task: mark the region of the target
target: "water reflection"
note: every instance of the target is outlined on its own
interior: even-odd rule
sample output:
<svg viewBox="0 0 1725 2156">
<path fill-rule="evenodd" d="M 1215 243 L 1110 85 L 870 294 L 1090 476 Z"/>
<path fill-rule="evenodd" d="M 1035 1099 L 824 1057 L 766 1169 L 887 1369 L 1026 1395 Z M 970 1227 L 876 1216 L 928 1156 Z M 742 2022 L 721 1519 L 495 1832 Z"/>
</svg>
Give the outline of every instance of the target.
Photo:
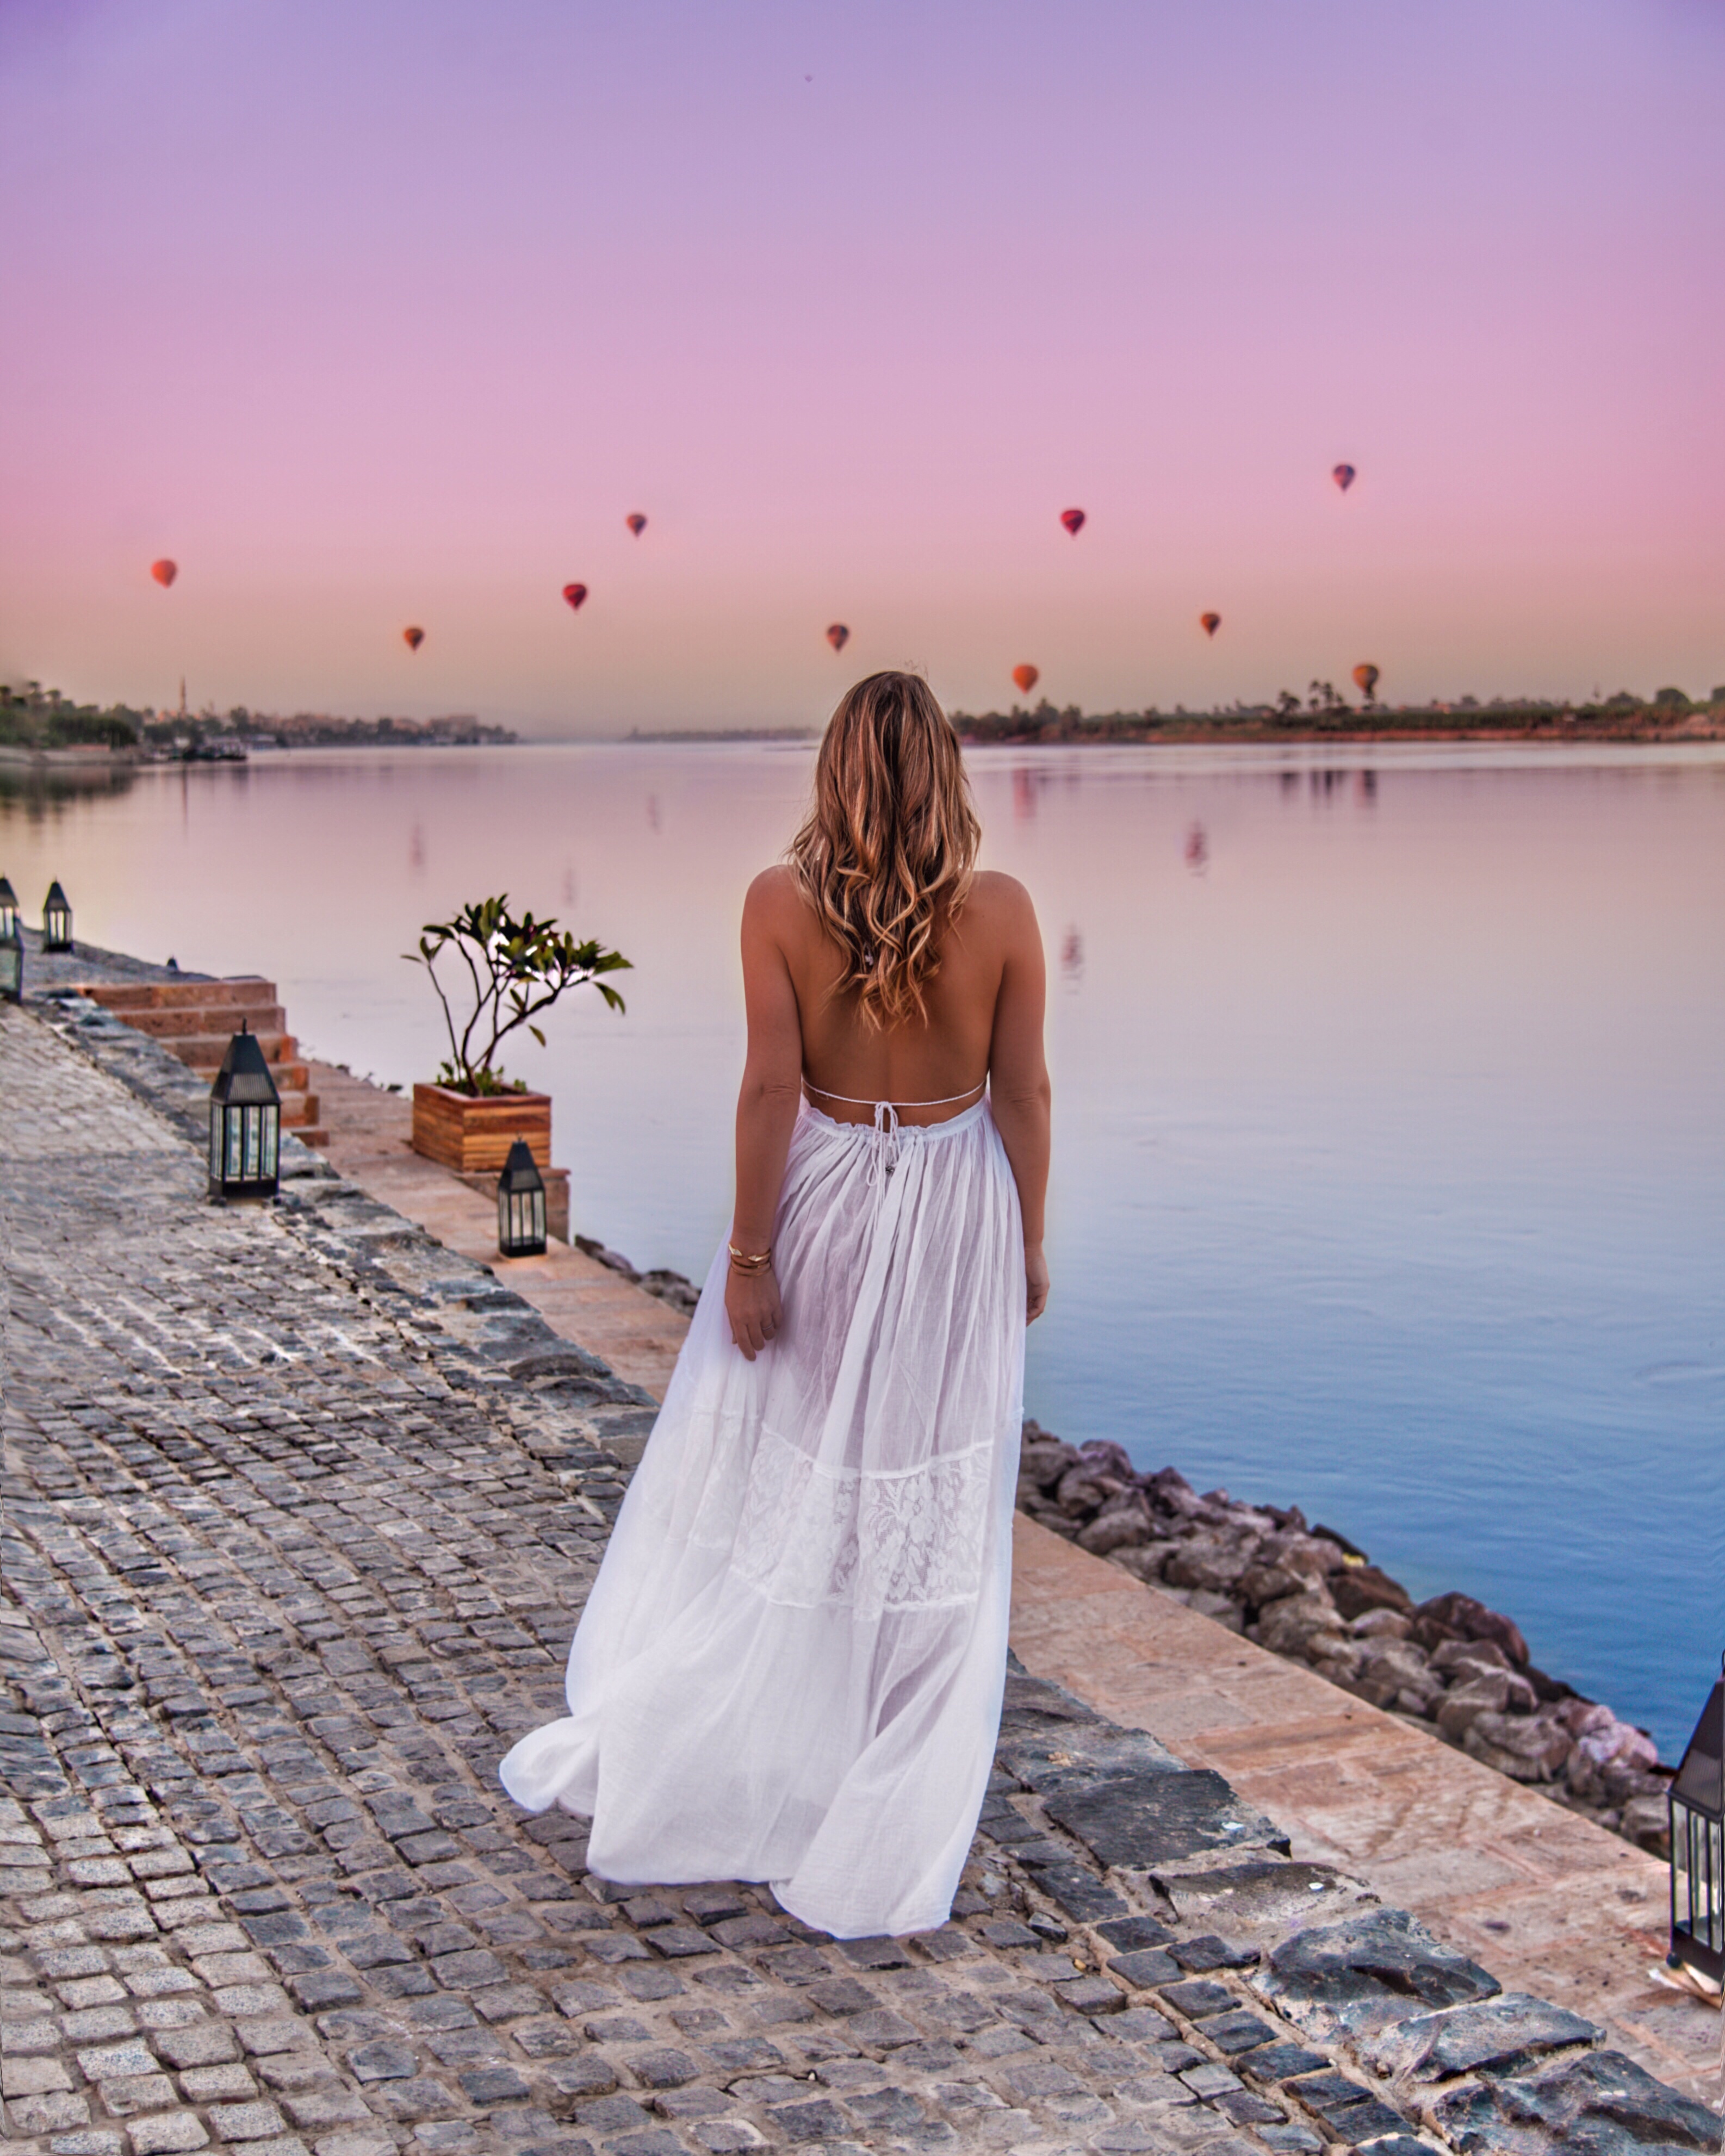
<svg viewBox="0 0 1725 2156">
<path fill-rule="evenodd" d="M 1201 875 L 1206 872 L 1209 859 L 1209 844 L 1204 829 L 1201 823 L 1194 822 L 1189 828 L 1183 848 L 1183 857 L 1188 869 L 1194 874 Z"/>
<path fill-rule="evenodd" d="M 134 785 L 137 774 L 133 767 L 105 764 L 87 768 L 0 761 L 0 817 L 20 816 L 31 824 L 57 820 L 73 805 L 85 800 L 110 800 L 123 798 Z"/>
</svg>

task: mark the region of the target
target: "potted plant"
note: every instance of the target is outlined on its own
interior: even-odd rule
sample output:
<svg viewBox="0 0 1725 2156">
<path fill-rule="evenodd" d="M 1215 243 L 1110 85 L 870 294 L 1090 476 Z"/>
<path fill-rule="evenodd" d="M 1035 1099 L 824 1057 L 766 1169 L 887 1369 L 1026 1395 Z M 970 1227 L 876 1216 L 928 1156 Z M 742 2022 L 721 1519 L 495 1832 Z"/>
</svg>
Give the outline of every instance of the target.
<svg viewBox="0 0 1725 2156">
<path fill-rule="evenodd" d="M 506 894 L 466 905 L 452 920 L 424 927 L 417 952 L 403 954 L 409 962 L 424 965 L 443 1009 L 451 1050 L 434 1084 L 414 1084 L 413 1146 L 418 1153 L 464 1174 L 499 1173 L 517 1137 L 526 1141 L 538 1166 L 550 1168 L 551 1096 L 529 1091 L 523 1081 L 507 1081 L 497 1059 L 501 1045 L 516 1029 L 525 1027 L 542 1046 L 546 1037 L 536 1020 L 568 989 L 590 984 L 620 1014 L 624 999 L 602 976 L 630 968 L 630 962 L 593 938 L 580 943 L 553 920 L 511 915 Z M 450 953 L 465 968 L 468 982 L 454 990 L 459 1003 L 472 1007 L 460 1027 L 436 966 Z"/>
</svg>

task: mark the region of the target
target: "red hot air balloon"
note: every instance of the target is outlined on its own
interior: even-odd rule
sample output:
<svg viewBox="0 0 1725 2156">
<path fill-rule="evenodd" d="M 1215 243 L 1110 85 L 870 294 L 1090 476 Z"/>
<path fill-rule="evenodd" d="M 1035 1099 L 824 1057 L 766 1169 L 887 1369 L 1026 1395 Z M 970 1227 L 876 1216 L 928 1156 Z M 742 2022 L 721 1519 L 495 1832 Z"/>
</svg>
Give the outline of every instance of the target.
<svg viewBox="0 0 1725 2156">
<path fill-rule="evenodd" d="M 1068 508 L 1060 513 L 1060 521 L 1070 536 L 1076 537 L 1084 526 L 1087 517 L 1084 510 L 1078 508 Z"/>
<path fill-rule="evenodd" d="M 1212 611 L 1208 611 L 1199 615 L 1200 624 L 1208 636 L 1213 639 L 1221 622 L 1220 613 Z"/>
<path fill-rule="evenodd" d="M 1351 486 L 1357 475 L 1355 467 L 1347 463 L 1340 463 L 1333 468 L 1332 476 L 1338 489 L 1344 492 Z"/>
<path fill-rule="evenodd" d="M 649 521 L 645 515 L 639 511 L 630 513 L 625 519 L 626 525 L 633 536 L 639 537 Z"/>
<path fill-rule="evenodd" d="M 578 610 L 588 596 L 588 588 L 584 583 L 574 582 L 562 587 L 562 596 L 572 610 Z"/>
<path fill-rule="evenodd" d="M 1353 668 L 1352 679 L 1367 701 L 1372 701 L 1379 675 L 1379 670 L 1375 665 L 1363 663 Z"/>
<path fill-rule="evenodd" d="M 1027 695 L 1035 685 L 1040 676 L 1037 666 L 1027 663 L 1017 665 L 1013 669 L 1011 678 L 1020 691 Z"/>
<path fill-rule="evenodd" d="M 850 638 L 850 633 L 846 624 L 836 622 L 827 627 L 824 635 L 835 653 L 841 651 Z"/>
<path fill-rule="evenodd" d="M 425 631 L 420 626 L 413 625 L 404 629 L 402 633 L 403 640 L 411 651 L 417 652 L 425 639 Z"/>
<path fill-rule="evenodd" d="M 154 562 L 151 567 L 150 575 L 164 588 L 171 587 L 177 576 L 177 564 L 171 559 L 164 558 Z"/>
</svg>

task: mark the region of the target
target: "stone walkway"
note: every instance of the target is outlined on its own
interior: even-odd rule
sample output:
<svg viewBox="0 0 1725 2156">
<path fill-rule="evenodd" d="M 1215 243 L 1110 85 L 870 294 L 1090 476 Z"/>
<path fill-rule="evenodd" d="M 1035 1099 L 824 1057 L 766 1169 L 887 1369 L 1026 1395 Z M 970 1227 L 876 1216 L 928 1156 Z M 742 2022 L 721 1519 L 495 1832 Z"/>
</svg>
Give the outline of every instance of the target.
<svg viewBox="0 0 1725 2156">
<path fill-rule="evenodd" d="M 615 1451 L 651 1419 L 645 1395 L 554 1334 L 493 1275 L 435 1242 L 296 1147 L 279 1208 L 213 1209 L 203 1200 L 194 1082 L 122 1029 L 0 1009 L 7 1455 L 3 1861 L 7 2123 L 22 2146 L 63 2156 L 135 2156 L 223 2145 L 269 2156 L 529 2151 L 678 2156 L 754 2148 L 1255 2152 L 1267 2150 L 1712 2147 L 1717 2121 L 1612 2055 L 1574 2015 L 1517 1999 L 1336 1869 L 1288 1861 L 1282 1832 L 1228 1787 L 1045 1682 L 1014 1680 L 991 1794 L 952 1925 L 922 1940 L 832 1943 L 787 1918 L 758 1887 L 619 1891 L 588 1872 L 578 1821 L 523 1820 L 495 1791 L 495 1760 L 521 1731 L 557 1710 L 562 1654 L 627 1478 Z M 1206 1916 L 1219 1871 L 1230 1881 L 1227 1937 Z"/>
</svg>

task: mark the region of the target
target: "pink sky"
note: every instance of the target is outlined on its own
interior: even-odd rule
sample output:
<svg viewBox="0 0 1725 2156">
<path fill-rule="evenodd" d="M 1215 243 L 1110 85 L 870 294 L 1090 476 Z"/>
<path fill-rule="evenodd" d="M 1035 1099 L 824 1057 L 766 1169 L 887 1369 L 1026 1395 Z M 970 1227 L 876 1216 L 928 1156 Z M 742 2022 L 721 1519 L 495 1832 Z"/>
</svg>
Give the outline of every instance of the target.
<svg viewBox="0 0 1725 2156">
<path fill-rule="evenodd" d="M 580 6 L 569 0 L 8 0 L 0 13 L 0 151 L 7 330 L 0 342 L 0 679 L 33 676 L 85 697 L 234 704 L 363 713 L 469 711 L 544 732 L 818 720 L 855 672 L 912 662 L 965 709 L 1010 701 L 1009 668 L 1032 660 L 1054 698 L 1096 709 L 1260 699 L 1373 660 L 1387 698 L 1725 683 L 1725 17 L 1706 0 L 1380 0 L 1096 5 Z M 842 660 L 821 639 L 835 617 L 855 632 Z M 572 578 L 593 588 L 578 618 L 557 596 Z M 146 572 L 164 553 L 182 565 L 168 593 Z M 1327 475 L 1344 457 L 1361 475 L 1344 499 Z M 1070 503 L 1090 513 L 1076 542 L 1056 521 Z"/>
</svg>

